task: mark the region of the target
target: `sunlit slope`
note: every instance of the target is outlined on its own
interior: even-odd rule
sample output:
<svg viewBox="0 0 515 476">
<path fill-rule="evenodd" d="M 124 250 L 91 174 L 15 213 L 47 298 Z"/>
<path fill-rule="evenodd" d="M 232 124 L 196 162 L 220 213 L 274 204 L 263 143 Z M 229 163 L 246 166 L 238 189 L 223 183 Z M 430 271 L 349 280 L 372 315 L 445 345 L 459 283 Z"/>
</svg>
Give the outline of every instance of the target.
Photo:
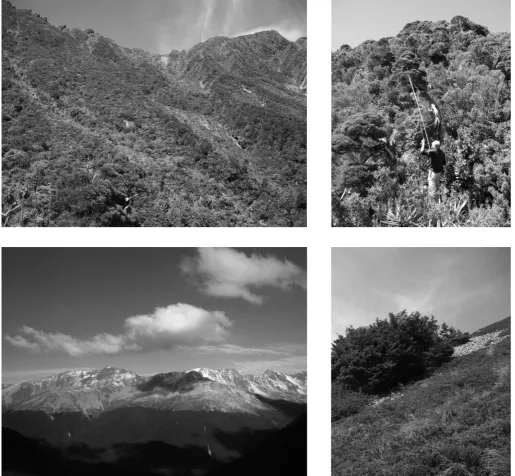
<svg viewBox="0 0 515 476">
<path fill-rule="evenodd" d="M 432 377 L 407 386 L 398 393 L 376 405 L 367 407 L 357 414 L 343 419 L 332 425 L 332 475 L 410 476 L 415 475 L 433 476 L 454 475 L 495 476 L 509 475 L 510 461 L 510 318 L 486 327 L 474 337 L 500 331 L 501 341 L 490 346 L 491 338 L 484 341 L 468 354 L 453 359 L 438 370 Z"/>
</svg>

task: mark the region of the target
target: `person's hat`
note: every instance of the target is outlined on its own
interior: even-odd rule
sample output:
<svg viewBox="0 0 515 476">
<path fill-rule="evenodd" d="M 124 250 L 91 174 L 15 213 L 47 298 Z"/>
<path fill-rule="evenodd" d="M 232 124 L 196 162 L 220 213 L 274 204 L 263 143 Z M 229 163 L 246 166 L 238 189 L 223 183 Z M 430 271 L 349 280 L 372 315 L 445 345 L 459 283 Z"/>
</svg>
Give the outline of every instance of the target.
<svg viewBox="0 0 515 476">
<path fill-rule="evenodd" d="M 440 143 L 439 141 L 435 141 L 432 143 L 432 147 L 438 149 L 440 148 Z"/>
</svg>

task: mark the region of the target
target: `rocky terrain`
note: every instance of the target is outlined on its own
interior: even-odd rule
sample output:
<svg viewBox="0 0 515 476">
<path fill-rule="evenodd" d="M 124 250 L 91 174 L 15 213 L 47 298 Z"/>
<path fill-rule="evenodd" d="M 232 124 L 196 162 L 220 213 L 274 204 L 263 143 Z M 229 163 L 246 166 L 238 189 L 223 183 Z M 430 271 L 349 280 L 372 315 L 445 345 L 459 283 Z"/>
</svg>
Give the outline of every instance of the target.
<svg viewBox="0 0 515 476">
<path fill-rule="evenodd" d="M 273 30 L 234 38 L 214 37 L 185 51 L 172 51 L 166 55 L 153 55 L 142 50 L 124 48 L 98 32 L 51 25 L 37 13 L 16 9 L 10 2 L 3 0 L 2 131 L 3 225 L 12 226 L 306 226 L 306 37 L 291 43 Z"/>
<path fill-rule="evenodd" d="M 455 347 L 453 356 L 458 357 L 463 356 L 487 347 L 494 346 L 501 342 L 506 338 L 510 337 L 510 334 L 506 334 L 506 331 L 498 331 L 482 335 L 476 337 L 472 337 L 468 343 Z"/>
<path fill-rule="evenodd" d="M 136 406 L 157 409 L 167 409 L 176 411 L 199 410 L 257 414 L 261 411 L 274 410 L 261 397 L 271 400 L 283 400 L 302 405 L 306 404 L 306 383 L 302 379 L 269 370 L 262 374 L 254 375 L 243 375 L 232 369 L 217 370 L 202 368 L 181 372 L 162 373 L 149 377 L 140 376 L 132 372 L 111 367 L 101 369 L 87 370 L 76 369 L 36 381 L 10 385 L 2 390 L 2 412 L 27 410 L 44 412 L 49 415 L 61 412 L 80 412 L 89 417 L 98 415 L 122 406 Z"/>
</svg>

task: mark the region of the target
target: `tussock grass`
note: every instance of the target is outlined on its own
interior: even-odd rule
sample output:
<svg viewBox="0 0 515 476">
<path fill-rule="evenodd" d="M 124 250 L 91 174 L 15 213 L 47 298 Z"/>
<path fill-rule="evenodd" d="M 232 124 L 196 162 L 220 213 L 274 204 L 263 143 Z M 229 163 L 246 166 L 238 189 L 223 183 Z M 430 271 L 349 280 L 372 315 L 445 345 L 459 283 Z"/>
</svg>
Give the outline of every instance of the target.
<svg viewBox="0 0 515 476">
<path fill-rule="evenodd" d="M 340 476 L 462 476 L 506 476 L 510 474 L 510 336 L 498 344 L 455 359 L 441 367 L 432 377 L 405 387 L 402 398 L 386 402 L 374 407 L 366 406 L 358 413 L 340 420 L 332 425 L 332 474 Z"/>
</svg>

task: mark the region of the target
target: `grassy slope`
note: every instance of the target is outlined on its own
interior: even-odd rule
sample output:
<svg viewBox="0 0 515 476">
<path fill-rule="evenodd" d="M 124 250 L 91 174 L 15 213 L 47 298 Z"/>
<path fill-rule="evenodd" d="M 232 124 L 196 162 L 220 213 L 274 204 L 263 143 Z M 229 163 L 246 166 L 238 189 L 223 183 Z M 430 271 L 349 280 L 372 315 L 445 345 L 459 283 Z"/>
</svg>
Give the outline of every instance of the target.
<svg viewBox="0 0 515 476">
<path fill-rule="evenodd" d="M 511 324 L 511 317 L 509 316 L 502 320 L 489 325 L 482 328 L 472 334 L 473 337 L 480 336 L 486 334 L 491 333 L 502 330 L 508 332 L 509 332 Z M 502 335 L 505 335 L 504 331 Z"/>
<path fill-rule="evenodd" d="M 495 476 L 508 475 L 510 466 L 510 344 L 511 338 L 507 338 L 494 347 L 483 349 L 456 359 L 443 366 L 435 376 L 406 387 L 403 396 L 392 402 L 386 402 L 374 408 L 369 407 L 358 414 L 334 423 L 332 429 L 332 475 L 409 476 L 458 476 L 462 475 L 485 476 Z M 478 331 L 477 335 L 504 329 L 508 334 L 510 322 L 508 318 Z"/>
</svg>

